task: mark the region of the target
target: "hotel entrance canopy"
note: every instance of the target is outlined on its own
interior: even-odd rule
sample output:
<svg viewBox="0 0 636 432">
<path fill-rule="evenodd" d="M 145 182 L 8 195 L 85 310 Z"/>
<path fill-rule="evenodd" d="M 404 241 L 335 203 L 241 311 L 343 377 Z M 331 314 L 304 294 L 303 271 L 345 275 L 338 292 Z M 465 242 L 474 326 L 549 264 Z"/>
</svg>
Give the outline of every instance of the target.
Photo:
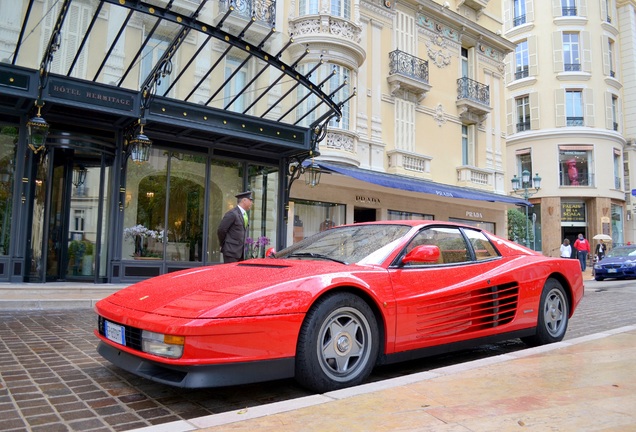
<svg viewBox="0 0 636 432">
<path fill-rule="evenodd" d="M 0 23 L 3 29 L 3 43 L 0 49 L 0 112 L 34 112 L 34 102 L 42 104 L 42 116 L 48 119 L 58 117 L 81 125 L 86 120 L 86 109 L 99 112 L 95 119 L 106 130 L 144 123 L 152 140 L 163 136 L 174 141 L 176 135 L 181 142 L 203 142 L 229 154 L 293 156 L 313 149 L 312 139 L 331 119 L 341 117 L 341 106 L 355 93 L 346 91 L 347 82 L 333 82 L 338 78 L 323 61 L 308 49 L 297 49 L 292 38 L 276 32 L 275 0 L 154 0 L 150 1 L 120 0 L 19 0 L 0 2 Z"/>
</svg>

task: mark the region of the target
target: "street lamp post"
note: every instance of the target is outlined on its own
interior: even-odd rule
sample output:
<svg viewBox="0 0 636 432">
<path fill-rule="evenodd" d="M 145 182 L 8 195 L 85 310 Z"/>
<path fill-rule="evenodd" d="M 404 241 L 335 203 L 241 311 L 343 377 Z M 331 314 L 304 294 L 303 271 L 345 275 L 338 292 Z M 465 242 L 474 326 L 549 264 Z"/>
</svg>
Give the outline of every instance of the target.
<svg viewBox="0 0 636 432">
<path fill-rule="evenodd" d="M 515 174 L 511 180 L 513 192 L 514 193 L 523 197 L 526 201 L 540 190 L 541 178 L 537 173 L 534 178 L 530 179 L 531 173 L 527 170 L 523 170 L 521 180 Z M 526 219 L 526 235 L 524 241 L 526 247 L 529 247 L 529 221 L 528 206 L 525 207 Z"/>
</svg>

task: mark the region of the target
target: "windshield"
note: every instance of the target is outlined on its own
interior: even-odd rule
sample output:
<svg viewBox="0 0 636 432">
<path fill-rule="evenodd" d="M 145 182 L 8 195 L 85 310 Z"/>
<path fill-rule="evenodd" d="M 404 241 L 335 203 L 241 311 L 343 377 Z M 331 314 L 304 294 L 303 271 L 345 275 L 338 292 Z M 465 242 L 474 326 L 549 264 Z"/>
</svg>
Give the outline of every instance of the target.
<svg viewBox="0 0 636 432">
<path fill-rule="evenodd" d="M 411 227 L 403 225 L 375 224 L 373 225 L 356 225 L 332 228 L 309 237 L 277 253 L 275 258 L 318 259 L 325 259 L 344 263 L 379 264 L 386 258 L 400 240 L 410 231 Z"/>
<path fill-rule="evenodd" d="M 627 247 L 617 247 L 610 251 L 606 256 L 607 257 L 625 257 L 629 256 L 632 257 L 636 257 L 636 246 L 631 246 Z"/>
</svg>

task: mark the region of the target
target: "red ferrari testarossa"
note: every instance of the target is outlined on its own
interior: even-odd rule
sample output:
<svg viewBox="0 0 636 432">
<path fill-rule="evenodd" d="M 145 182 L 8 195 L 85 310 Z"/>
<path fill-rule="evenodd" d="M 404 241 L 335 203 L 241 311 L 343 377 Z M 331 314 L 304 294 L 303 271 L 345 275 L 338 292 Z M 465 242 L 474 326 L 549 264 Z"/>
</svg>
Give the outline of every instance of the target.
<svg viewBox="0 0 636 432">
<path fill-rule="evenodd" d="M 563 340 L 570 318 L 583 296 L 582 274 L 578 260 L 547 257 L 473 227 L 438 221 L 386 221 L 335 227 L 297 243 L 269 257 L 175 272 L 140 282 L 97 302 L 99 353 L 115 365 L 147 379 L 179 387 L 214 387 L 293 377 L 302 385 L 319 393 L 363 383 L 375 366 L 517 337 L 534 346 Z"/>
</svg>

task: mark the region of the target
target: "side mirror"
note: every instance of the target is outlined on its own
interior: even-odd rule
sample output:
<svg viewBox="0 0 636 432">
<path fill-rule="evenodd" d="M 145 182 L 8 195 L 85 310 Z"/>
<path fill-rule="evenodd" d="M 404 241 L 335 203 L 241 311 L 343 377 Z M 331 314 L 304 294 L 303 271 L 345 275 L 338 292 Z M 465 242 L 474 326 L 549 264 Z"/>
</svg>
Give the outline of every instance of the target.
<svg viewBox="0 0 636 432">
<path fill-rule="evenodd" d="M 416 247 L 406 254 L 406 255 L 402 260 L 402 264 L 407 264 L 412 262 L 421 263 L 433 263 L 437 262 L 440 258 L 441 253 L 439 247 L 434 245 L 421 245 Z"/>
<path fill-rule="evenodd" d="M 276 251 L 274 247 L 273 247 L 266 249 L 265 256 L 267 258 L 274 258 L 276 253 Z"/>
</svg>

